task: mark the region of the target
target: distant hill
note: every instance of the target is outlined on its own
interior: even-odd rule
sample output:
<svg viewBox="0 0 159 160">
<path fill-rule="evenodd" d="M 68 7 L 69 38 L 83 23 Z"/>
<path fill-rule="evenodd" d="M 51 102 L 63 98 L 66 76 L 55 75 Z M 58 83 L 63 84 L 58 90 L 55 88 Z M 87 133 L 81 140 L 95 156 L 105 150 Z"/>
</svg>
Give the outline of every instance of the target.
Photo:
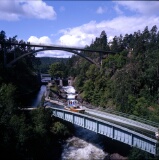
<svg viewBox="0 0 159 160">
<path fill-rule="evenodd" d="M 59 62 L 63 61 L 64 63 L 67 62 L 69 58 L 63 58 L 49 57 L 38 57 L 39 60 L 40 58 L 41 66 L 40 64 L 40 69 L 42 73 L 47 73 L 50 65 L 56 62 Z"/>
</svg>

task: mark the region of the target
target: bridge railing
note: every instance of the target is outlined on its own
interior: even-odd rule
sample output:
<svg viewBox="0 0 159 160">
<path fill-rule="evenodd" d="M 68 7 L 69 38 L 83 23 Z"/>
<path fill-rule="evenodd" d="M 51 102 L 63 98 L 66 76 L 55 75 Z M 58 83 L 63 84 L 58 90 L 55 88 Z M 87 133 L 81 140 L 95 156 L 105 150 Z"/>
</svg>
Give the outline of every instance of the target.
<svg viewBox="0 0 159 160">
<path fill-rule="evenodd" d="M 145 118 L 137 117 L 137 116 L 124 113 L 112 110 L 104 110 L 102 111 L 106 111 L 106 112 L 114 114 L 119 116 L 123 116 L 123 117 L 131 119 L 139 122 L 147 124 L 152 126 L 157 127 L 159 128 L 159 123 L 154 122 L 149 120 L 143 119 Z"/>
<path fill-rule="evenodd" d="M 100 107 L 98 108 L 94 106 L 88 106 L 88 108 L 95 109 L 99 110 L 100 111 L 112 114 L 123 117 L 136 121 L 146 124 L 151 125 L 151 126 L 159 128 L 159 123 L 148 120 L 134 115 L 128 114 L 122 112 L 116 111 L 112 109 L 107 108 L 107 109 Z M 86 106 L 87 108 L 87 105 Z"/>
</svg>

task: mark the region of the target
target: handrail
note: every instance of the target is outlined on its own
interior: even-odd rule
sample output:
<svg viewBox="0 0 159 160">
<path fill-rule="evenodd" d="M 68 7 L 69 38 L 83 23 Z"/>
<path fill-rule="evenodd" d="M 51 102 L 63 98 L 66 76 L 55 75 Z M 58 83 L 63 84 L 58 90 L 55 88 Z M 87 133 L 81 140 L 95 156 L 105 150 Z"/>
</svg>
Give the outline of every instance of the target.
<svg viewBox="0 0 159 160">
<path fill-rule="evenodd" d="M 143 123 L 154 126 L 154 127 L 158 127 L 159 129 L 159 123 L 144 119 L 145 118 L 138 117 L 134 115 L 128 114 L 121 112 L 108 109 L 104 109 L 103 111 L 102 109 L 100 110 L 108 113 L 110 113 L 120 116 L 122 116 L 129 119 L 137 121 Z"/>
</svg>

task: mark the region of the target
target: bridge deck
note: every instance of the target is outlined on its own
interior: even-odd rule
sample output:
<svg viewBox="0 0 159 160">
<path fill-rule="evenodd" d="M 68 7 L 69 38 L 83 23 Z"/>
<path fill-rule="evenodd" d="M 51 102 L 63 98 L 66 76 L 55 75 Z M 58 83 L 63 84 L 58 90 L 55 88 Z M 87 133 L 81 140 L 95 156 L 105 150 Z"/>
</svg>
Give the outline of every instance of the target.
<svg viewBox="0 0 159 160">
<path fill-rule="evenodd" d="M 133 120 L 123 117 L 108 113 L 99 111 L 94 110 L 96 111 L 94 111 L 90 109 L 86 109 L 86 113 L 95 116 L 107 119 L 107 120 L 111 120 L 111 121 L 125 125 L 134 127 L 139 128 L 143 130 L 152 132 L 154 133 L 158 131 L 158 128 L 156 127 L 154 127 L 150 125 L 146 124 Z"/>
<path fill-rule="evenodd" d="M 139 132 L 147 135 L 155 136 L 155 132 L 159 131 L 158 130 L 158 127 L 156 127 L 146 124 L 130 119 L 124 117 L 109 113 L 95 110 L 89 109 L 85 107 L 84 106 L 85 112 L 85 114 L 90 115 L 97 118 L 111 122 L 115 124 L 117 124 L 128 128 Z M 64 103 L 46 98 L 45 99 L 45 100 L 58 105 L 64 106 Z"/>
<path fill-rule="evenodd" d="M 91 115 L 81 114 L 73 112 L 68 111 L 63 109 L 60 109 L 52 107 L 53 113 L 54 116 L 70 122 L 72 123 L 80 126 L 93 131 L 97 133 L 101 134 L 113 139 L 127 144 L 131 146 L 133 146 L 150 153 L 155 155 L 157 152 L 157 141 L 155 137 L 150 137 L 148 136 L 133 130 L 132 128 L 130 129 L 127 128 L 117 124 L 107 121 L 97 118 Z"/>
</svg>

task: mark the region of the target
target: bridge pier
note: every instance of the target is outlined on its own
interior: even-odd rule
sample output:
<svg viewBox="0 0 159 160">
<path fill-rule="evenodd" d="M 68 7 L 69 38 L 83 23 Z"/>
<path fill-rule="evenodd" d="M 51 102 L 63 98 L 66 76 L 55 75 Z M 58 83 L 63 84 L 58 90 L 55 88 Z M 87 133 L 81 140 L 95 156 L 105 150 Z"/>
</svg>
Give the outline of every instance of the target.
<svg viewBox="0 0 159 160">
<path fill-rule="evenodd" d="M 6 67 L 7 61 L 6 51 L 6 47 L 4 43 L 3 53 L 4 51 L 4 69 Z"/>
<path fill-rule="evenodd" d="M 96 123 L 96 133 L 98 133 L 99 125 L 97 120 Z"/>
<path fill-rule="evenodd" d="M 131 134 L 131 147 L 133 147 L 133 134 Z"/>
<path fill-rule="evenodd" d="M 112 139 L 114 139 L 114 127 L 112 125 Z"/>
<path fill-rule="evenodd" d="M 102 63 L 103 53 L 100 52 L 99 54 L 100 58 L 100 69 L 102 67 Z"/>
</svg>

